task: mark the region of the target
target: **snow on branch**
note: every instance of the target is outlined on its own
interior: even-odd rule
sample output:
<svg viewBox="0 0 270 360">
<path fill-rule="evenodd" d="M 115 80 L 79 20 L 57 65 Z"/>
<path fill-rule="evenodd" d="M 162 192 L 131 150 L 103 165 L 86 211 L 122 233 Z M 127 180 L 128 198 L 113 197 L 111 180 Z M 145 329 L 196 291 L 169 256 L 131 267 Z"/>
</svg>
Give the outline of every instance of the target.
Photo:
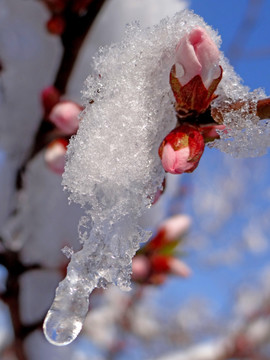
<svg viewBox="0 0 270 360">
<path fill-rule="evenodd" d="M 68 191 L 70 200 L 80 204 L 85 208 L 85 216 L 81 219 L 79 231 L 82 249 L 72 255 L 66 277 L 58 286 L 54 302 L 45 319 L 44 328 L 45 334 L 49 341 L 57 345 L 65 345 L 74 340 L 80 331 L 87 312 L 89 295 L 95 287 L 105 287 L 112 282 L 124 290 L 130 290 L 131 260 L 142 242 L 147 241 L 151 234 L 138 226 L 139 217 L 153 203 L 155 195 L 162 187 L 165 173 L 158 155 L 158 150 L 162 140 L 176 125 L 176 119 L 174 105 L 174 95 L 170 88 L 169 75 L 175 60 L 175 48 L 181 38 L 196 28 L 204 29 L 219 48 L 220 38 L 200 17 L 189 11 L 183 11 L 170 18 L 162 20 L 159 25 L 143 30 L 136 23 L 129 26 L 122 42 L 100 50 L 93 62 L 93 75 L 87 79 L 83 95 L 85 108 L 81 115 L 81 121 L 77 135 L 71 139 L 67 154 L 68 159 L 63 179 L 64 188 Z M 212 109 L 227 127 L 227 132 L 220 132 L 221 139 L 214 141 L 214 146 L 238 156 L 260 154 L 264 152 L 269 143 L 267 123 L 261 125 L 256 114 L 256 103 L 265 95 L 260 91 L 250 94 L 221 54 L 220 65 L 223 69 L 223 78 L 216 92 L 217 98 L 213 103 Z M 244 105 L 230 112 L 230 105 L 240 100 Z M 231 141 L 232 135 L 237 140 Z"/>
</svg>

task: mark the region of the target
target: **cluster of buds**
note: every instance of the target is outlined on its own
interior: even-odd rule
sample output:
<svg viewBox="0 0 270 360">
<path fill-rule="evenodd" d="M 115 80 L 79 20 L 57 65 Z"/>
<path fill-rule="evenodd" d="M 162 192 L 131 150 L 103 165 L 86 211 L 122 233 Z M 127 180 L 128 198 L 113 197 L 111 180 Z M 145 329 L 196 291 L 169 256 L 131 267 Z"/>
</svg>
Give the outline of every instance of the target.
<svg viewBox="0 0 270 360">
<path fill-rule="evenodd" d="M 50 33 L 57 35 L 61 35 L 64 31 L 66 27 L 66 13 L 69 12 L 76 14 L 80 16 L 86 14 L 88 7 L 93 0 L 43 0 L 44 3 L 49 10 L 51 14 L 51 16 L 47 23 L 47 28 Z"/>
<path fill-rule="evenodd" d="M 53 140 L 49 142 L 45 150 L 44 156 L 45 158 L 45 162 L 50 169 L 55 173 L 62 174 L 64 170 L 66 152 L 69 138 L 78 131 L 79 123 L 79 115 L 83 108 L 77 103 L 70 101 L 64 101 L 60 99 L 60 94 L 56 88 L 52 86 L 43 89 L 41 96 L 44 112 L 44 119 L 51 124 L 52 128 L 51 132 L 53 136 Z"/>
<path fill-rule="evenodd" d="M 222 78 L 222 68 L 219 64 L 219 50 L 215 44 L 204 29 L 197 27 L 180 39 L 176 48 L 175 59 L 175 63 L 172 67 L 170 74 L 170 84 L 176 101 L 175 106 L 176 113 L 178 120 L 178 126 L 170 133 L 165 138 L 161 144 L 159 150 L 159 155 L 165 171 L 175 174 L 181 174 L 185 172 L 193 172 L 198 165 L 206 143 L 220 137 L 217 130 L 224 130 L 225 126 L 217 123 L 211 118 L 210 124 L 204 121 L 210 118 L 205 115 L 209 110 L 212 100 L 216 98 L 215 91 Z"/>
<path fill-rule="evenodd" d="M 168 219 L 162 224 L 160 226 L 156 235 L 143 247 L 139 251 L 133 259 L 132 268 L 132 276 L 133 280 L 142 284 L 161 284 L 166 280 L 169 274 L 173 274 L 178 276 L 185 277 L 189 276 L 190 270 L 186 264 L 176 257 L 176 250 L 183 238 L 190 225 L 190 217 L 183 215 L 177 215 Z"/>
</svg>

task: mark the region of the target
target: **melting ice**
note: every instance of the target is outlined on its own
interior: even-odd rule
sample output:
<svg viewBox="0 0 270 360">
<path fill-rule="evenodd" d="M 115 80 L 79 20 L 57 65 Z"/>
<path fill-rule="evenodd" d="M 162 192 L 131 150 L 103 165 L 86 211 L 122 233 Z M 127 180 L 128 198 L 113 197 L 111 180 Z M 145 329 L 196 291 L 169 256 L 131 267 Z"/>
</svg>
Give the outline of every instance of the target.
<svg viewBox="0 0 270 360">
<path fill-rule="evenodd" d="M 165 135 L 175 127 L 176 122 L 173 105 L 174 99 L 169 84 L 169 73 L 174 60 L 174 50 L 180 38 L 196 26 L 204 27 L 219 47 L 220 38 L 201 18 L 189 11 L 184 11 L 162 21 L 156 26 L 143 30 L 137 24 L 129 26 L 123 42 L 101 49 L 93 61 L 93 75 L 87 79 L 84 94 L 85 109 L 81 116 L 81 123 L 77 135 L 72 138 L 68 150 L 68 159 L 63 179 L 63 185 L 68 192 L 70 200 L 78 203 L 85 207 L 85 214 L 79 225 L 79 234 L 83 249 L 71 255 L 66 278 L 57 287 L 55 299 L 45 319 L 44 331 L 48 340 L 57 345 L 65 345 L 74 340 L 80 331 L 87 312 L 89 295 L 95 287 L 104 287 L 111 282 L 124 290 L 130 289 L 131 260 L 140 244 L 149 238 L 150 234 L 139 227 L 138 220 L 146 208 L 150 206 L 157 189 L 162 187 L 164 172 L 158 156 L 158 148 Z M 247 88 L 243 87 L 226 60 L 222 59 L 221 64 L 224 69 L 224 76 L 219 89 L 219 97 L 214 105 L 220 109 L 222 101 L 232 102 L 248 94 Z M 215 144 L 222 150 L 232 152 L 246 152 L 248 141 L 244 142 L 244 150 L 238 145 L 229 145 L 227 138 Z M 224 117 L 234 136 L 242 136 L 243 122 L 242 115 L 237 115 L 241 124 L 240 129 L 235 125 L 228 112 Z M 248 117 L 248 124 L 252 124 L 252 132 L 259 121 L 252 112 Z M 252 99 L 263 97 L 263 93 L 256 93 Z"/>
</svg>

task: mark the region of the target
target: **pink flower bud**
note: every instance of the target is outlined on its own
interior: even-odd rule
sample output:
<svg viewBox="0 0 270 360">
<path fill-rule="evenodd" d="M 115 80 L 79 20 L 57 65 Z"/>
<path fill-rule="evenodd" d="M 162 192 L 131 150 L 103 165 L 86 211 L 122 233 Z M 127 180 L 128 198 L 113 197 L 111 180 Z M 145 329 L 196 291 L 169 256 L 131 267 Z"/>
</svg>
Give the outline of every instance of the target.
<svg viewBox="0 0 270 360">
<path fill-rule="evenodd" d="M 176 48 L 175 59 L 175 63 L 171 69 L 170 78 L 170 82 L 176 101 L 176 110 L 180 118 L 189 116 L 197 113 L 198 114 L 205 112 L 212 100 L 216 97 L 214 93 L 222 77 L 222 69 L 219 65 L 219 50 L 215 44 L 204 29 L 197 27 L 181 38 Z"/>
<path fill-rule="evenodd" d="M 148 258 L 144 255 L 137 255 L 133 258 L 132 263 L 132 276 L 133 280 L 138 281 L 144 281 L 149 276 L 150 270 L 150 262 Z"/>
<path fill-rule="evenodd" d="M 178 127 L 169 133 L 165 138 L 160 146 L 159 151 L 159 155 L 161 159 L 162 164 L 165 171 L 174 174 L 181 174 L 185 172 L 193 172 L 196 168 L 203 153 L 204 149 L 204 141 L 203 137 L 197 127 L 187 124 L 183 124 Z"/>
<path fill-rule="evenodd" d="M 181 215 L 176 215 L 171 217 L 167 219 L 161 224 L 159 228 L 159 232 L 162 232 L 163 235 L 166 240 L 171 241 L 178 239 L 181 236 L 188 230 L 191 224 L 191 219 L 189 216 L 180 214 Z"/>
<path fill-rule="evenodd" d="M 45 152 L 44 156 L 45 162 L 51 171 L 58 174 L 62 174 L 64 172 L 65 160 L 66 152 L 66 148 L 68 144 L 68 141 L 64 139 L 58 139 L 51 142 L 46 149 Z"/>
<path fill-rule="evenodd" d="M 176 76 L 179 80 L 182 86 L 186 84 L 197 75 L 200 75 L 205 86 L 207 89 L 211 85 L 212 81 L 220 76 L 219 59 L 220 57 L 218 48 L 203 28 L 197 27 L 180 39 L 180 40 L 176 48 L 176 52 L 175 56 L 176 60 Z"/>
<path fill-rule="evenodd" d="M 82 109 L 79 105 L 73 102 L 67 102 L 60 102 L 53 107 L 49 115 L 49 120 L 59 129 L 65 134 L 67 135 L 71 135 L 76 133 L 78 129 L 79 123 L 79 119 L 78 117 Z"/>
</svg>

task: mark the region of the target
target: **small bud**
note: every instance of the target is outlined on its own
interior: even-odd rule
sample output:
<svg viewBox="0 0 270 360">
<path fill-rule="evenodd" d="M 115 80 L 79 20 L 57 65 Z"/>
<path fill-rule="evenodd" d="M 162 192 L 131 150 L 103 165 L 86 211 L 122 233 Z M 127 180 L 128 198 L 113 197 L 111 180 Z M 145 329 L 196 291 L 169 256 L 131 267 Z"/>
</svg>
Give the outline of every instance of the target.
<svg viewBox="0 0 270 360">
<path fill-rule="evenodd" d="M 185 117 L 195 113 L 199 114 L 205 112 L 212 100 L 216 97 L 214 93 L 222 77 L 222 69 L 219 65 L 219 50 L 215 44 L 204 29 L 197 27 L 181 38 L 176 48 L 175 59 L 175 63 L 171 69 L 170 82 L 176 101 L 176 107 L 179 117 Z"/>
<path fill-rule="evenodd" d="M 67 101 L 65 102 L 60 102 L 55 105 L 52 109 L 49 115 L 49 120 L 59 129 L 65 134 L 67 135 L 71 135 L 76 133 L 78 129 L 79 123 L 79 119 L 78 117 L 82 109 L 79 105 L 73 102 Z"/>
<path fill-rule="evenodd" d="M 46 27 L 47 25 L 47 29 L 51 34 L 56 35 L 62 35 L 63 31 L 64 32 L 66 24 L 64 17 L 60 15 L 53 15 L 48 21 Z"/>
<path fill-rule="evenodd" d="M 180 214 L 181 215 L 176 215 L 171 217 L 167 219 L 161 224 L 159 228 L 159 232 L 162 232 L 163 236 L 167 241 L 171 241 L 176 240 L 182 236 L 189 228 L 191 224 L 191 219 L 189 216 Z"/>
<path fill-rule="evenodd" d="M 132 263 L 132 276 L 133 280 L 138 281 L 142 281 L 146 280 L 149 275 L 150 271 L 150 263 L 148 258 L 144 255 L 137 255 L 133 258 Z"/>
<path fill-rule="evenodd" d="M 174 174 L 181 174 L 185 172 L 193 172 L 196 168 L 203 153 L 204 149 L 204 141 L 203 137 L 197 127 L 187 124 L 183 124 L 178 127 L 169 133 L 165 138 L 160 146 L 159 151 L 159 155 L 161 159 L 162 164 L 165 171 Z"/>
<path fill-rule="evenodd" d="M 51 86 L 44 88 L 41 93 L 41 98 L 42 104 L 44 111 L 46 117 L 50 112 L 53 107 L 59 102 L 60 98 L 60 93 L 54 86 Z"/>
<path fill-rule="evenodd" d="M 58 139 L 51 142 L 46 149 L 45 152 L 44 156 L 45 162 L 51 171 L 58 174 L 62 174 L 64 171 L 65 164 L 66 148 L 69 142 L 65 139 Z"/>
</svg>

